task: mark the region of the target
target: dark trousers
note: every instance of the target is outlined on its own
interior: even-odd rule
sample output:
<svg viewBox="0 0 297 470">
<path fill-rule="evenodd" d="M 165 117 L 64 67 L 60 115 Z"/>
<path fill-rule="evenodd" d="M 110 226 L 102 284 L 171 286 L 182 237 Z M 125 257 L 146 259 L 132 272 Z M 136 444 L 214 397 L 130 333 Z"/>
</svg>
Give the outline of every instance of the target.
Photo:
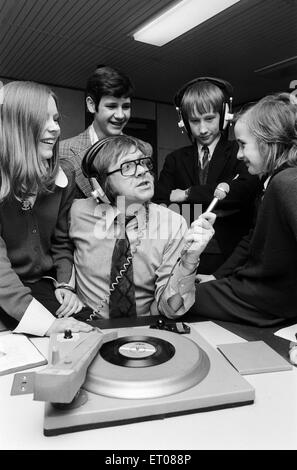
<svg viewBox="0 0 297 470">
<path fill-rule="evenodd" d="M 196 315 L 206 320 L 216 320 L 243 323 L 252 325 L 265 327 L 272 326 L 282 322 L 283 319 L 270 316 L 266 313 L 260 311 L 255 307 L 239 298 L 233 290 L 229 278 L 222 278 L 222 279 L 201 283 L 196 283 L 196 288 L 195 303 L 191 310 L 191 314 Z"/>
<path fill-rule="evenodd" d="M 56 298 L 54 291 L 54 287 L 52 281 L 48 279 L 42 279 L 34 283 L 29 283 L 22 281 L 25 286 L 30 288 L 32 296 L 38 301 L 54 315 L 56 315 L 56 312 L 60 306 L 60 304 Z M 8 316 L 0 307 L 0 319 L 8 329 L 13 329 L 17 326 L 18 322 L 12 317 Z M 84 307 L 78 314 L 74 314 L 73 317 L 77 319 L 82 321 L 86 321 L 89 317 L 93 310 L 88 307 Z"/>
<path fill-rule="evenodd" d="M 212 274 L 224 263 L 225 259 L 225 258 L 222 254 L 202 253 L 200 257 L 200 260 L 197 272 L 201 274 Z"/>
</svg>

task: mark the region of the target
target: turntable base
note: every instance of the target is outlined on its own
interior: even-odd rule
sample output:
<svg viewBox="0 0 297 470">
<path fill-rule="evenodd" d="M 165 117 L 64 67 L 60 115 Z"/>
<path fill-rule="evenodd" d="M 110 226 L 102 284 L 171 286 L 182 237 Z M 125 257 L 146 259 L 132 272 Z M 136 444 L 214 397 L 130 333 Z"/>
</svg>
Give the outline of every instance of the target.
<svg viewBox="0 0 297 470">
<path fill-rule="evenodd" d="M 49 436 L 89 429 L 112 426 L 134 422 L 157 419 L 184 414 L 250 404 L 254 403 L 255 393 L 253 388 L 226 360 L 219 352 L 210 345 L 197 333 L 193 332 L 186 337 L 174 333 L 146 328 L 127 328 L 118 330 L 118 339 L 105 344 L 101 349 L 89 368 L 87 378 L 83 387 L 88 400 L 78 407 L 60 408 L 50 403 L 45 403 L 44 434 Z"/>
</svg>

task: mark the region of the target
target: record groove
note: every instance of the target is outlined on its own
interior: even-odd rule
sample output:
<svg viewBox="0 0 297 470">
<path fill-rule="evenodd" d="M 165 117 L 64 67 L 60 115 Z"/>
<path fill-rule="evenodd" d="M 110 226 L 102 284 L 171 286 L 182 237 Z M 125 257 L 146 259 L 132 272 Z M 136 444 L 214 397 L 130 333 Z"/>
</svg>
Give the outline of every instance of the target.
<svg viewBox="0 0 297 470">
<path fill-rule="evenodd" d="M 192 340 L 181 335 L 167 331 L 151 330 L 148 336 L 148 330 L 143 328 L 136 330 L 132 328 L 119 330 L 119 339 L 110 342 L 115 346 L 115 353 L 111 353 L 112 358 L 121 358 L 120 361 L 124 366 L 110 362 L 102 356 L 103 345 L 97 356 L 89 367 L 86 380 L 83 388 L 90 392 L 103 396 L 128 399 L 136 399 L 153 398 L 171 395 L 195 386 L 206 377 L 210 369 L 210 362 L 207 354 Z M 162 358 L 162 362 L 155 365 L 150 365 L 155 356 L 158 360 Z M 164 346 L 169 343 L 169 352 L 163 352 Z M 107 357 L 111 350 L 111 346 L 107 346 Z M 137 349 L 134 345 L 139 343 L 143 345 Z M 134 365 L 126 365 L 130 359 Z M 160 346 L 161 352 L 157 352 Z M 119 348 L 123 348 L 120 353 Z M 173 355 L 169 358 L 173 351 Z"/>
<path fill-rule="evenodd" d="M 175 353 L 175 349 L 173 345 L 164 339 L 155 337 L 134 335 L 132 336 L 127 336 L 116 339 L 103 344 L 100 350 L 100 354 L 107 362 L 124 367 L 149 367 L 161 364 L 167 361 L 173 357 Z"/>
</svg>

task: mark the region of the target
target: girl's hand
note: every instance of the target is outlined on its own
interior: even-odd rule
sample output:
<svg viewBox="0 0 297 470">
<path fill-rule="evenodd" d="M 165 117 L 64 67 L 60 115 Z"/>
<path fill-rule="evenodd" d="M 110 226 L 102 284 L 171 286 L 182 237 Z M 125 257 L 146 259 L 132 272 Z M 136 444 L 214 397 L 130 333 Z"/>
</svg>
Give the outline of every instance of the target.
<svg viewBox="0 0 297 470">
<path fill-rule="evenodd" d="M 68 317 L 79 312 L 84 306 L 84 305 L 76 294 L 67 289 L 60 288 L 55 290 L 55 295 L 58 301 L 61 305 L 56 312 L 57 318 Z"/>
</svg>

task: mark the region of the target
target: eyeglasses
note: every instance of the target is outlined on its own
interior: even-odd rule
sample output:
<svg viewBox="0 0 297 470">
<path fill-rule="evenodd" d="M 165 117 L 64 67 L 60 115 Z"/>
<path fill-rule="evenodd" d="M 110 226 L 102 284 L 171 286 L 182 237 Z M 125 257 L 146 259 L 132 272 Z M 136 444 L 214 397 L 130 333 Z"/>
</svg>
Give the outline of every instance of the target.
<svg viewBox="0 0 297 470">
<path fill-rule="evenodd" d="M 121 172 L 122 176 L 135 176 L 137 169 L 137 165 L 139 165 L 144 168 L 145 168 L 149 171 L 153 170 L 153 160 L 149 157 L 145 157 L 132 161 L 130 161 L 122 163 L 119 169 L 114 170 L 108 173 L 107 173 L 106 177 L 116 172 Z"/>
</svg>

